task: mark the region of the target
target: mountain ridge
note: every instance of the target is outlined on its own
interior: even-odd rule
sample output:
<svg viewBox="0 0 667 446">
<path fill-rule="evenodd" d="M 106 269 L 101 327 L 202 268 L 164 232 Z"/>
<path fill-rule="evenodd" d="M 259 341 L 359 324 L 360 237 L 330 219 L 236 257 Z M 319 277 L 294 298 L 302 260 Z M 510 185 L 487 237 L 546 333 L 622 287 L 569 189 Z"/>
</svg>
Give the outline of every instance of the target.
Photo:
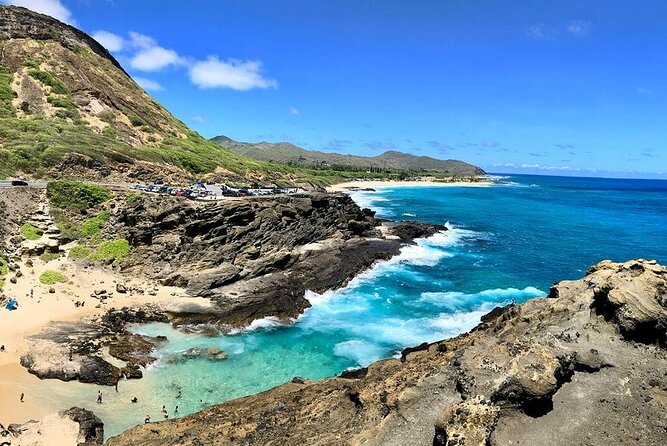
<svg viewBox="0 0 667 446">
<path fill-rule="evenodd" d="M 450 159 L 444 160 L 426 156 L 419 156 L 395 150 L 388 150 L 379 155 L 373 157 L 305 149 L 288 142 L 280 142 L 274 143 L 266 142 L 250 143 L 236 141 L 224 135 L 220 135 L 210 139 L 220 145 L 238 154 L 255 159 L 301 166 L 317 166 L 321 167 L 323 162 L 330 166 L 345 166 L 360 169 L 372 169 L 403 171 L 431 172 L 445 174 L 474 176 L 487 174 L 483 169 L 463 161 Z"/>
</svg>

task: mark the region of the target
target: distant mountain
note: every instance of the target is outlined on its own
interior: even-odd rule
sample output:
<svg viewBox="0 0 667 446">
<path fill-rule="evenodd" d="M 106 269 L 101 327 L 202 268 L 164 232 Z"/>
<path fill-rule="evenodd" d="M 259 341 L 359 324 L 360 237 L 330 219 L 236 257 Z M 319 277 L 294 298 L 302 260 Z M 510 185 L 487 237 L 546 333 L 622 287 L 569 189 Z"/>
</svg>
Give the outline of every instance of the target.
<svg viewBox="0 0 667 446">
<path fill-rule="evenodd" d="M 237 154 L 258 160 L 269 161 L 305 167 L 347 167 L 362 170 L 379 170 L 405 171 L 459 175 L 484 175 L 485 173 L 481 168 L 459 160 L 442 160 L 425 156 L 417 156 L 397 151 L 388 151 L 374 157 L 368 157 L 311 150 L 307 150 L 286 142 L 274 143 L 263 142 L 255 143 L 237 142 L 226 136 L 220 135 L 211 140 Z"/>
</svg>

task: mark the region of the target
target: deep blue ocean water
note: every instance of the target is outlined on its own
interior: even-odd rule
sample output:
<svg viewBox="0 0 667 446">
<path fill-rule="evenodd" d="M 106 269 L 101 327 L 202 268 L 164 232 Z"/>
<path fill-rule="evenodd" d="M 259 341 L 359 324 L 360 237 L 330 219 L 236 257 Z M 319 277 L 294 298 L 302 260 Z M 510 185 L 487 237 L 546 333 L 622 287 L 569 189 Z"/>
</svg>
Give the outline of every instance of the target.
<svg viewBox="0 0 667 446">
<path fill-rule="evenodd" d="M 176 403 L 182 416 L 211 404 L 265 390 L 297 376 L 319 379 L 399 353 L 402 348 L 457 335 L 477 324 L 480 316 L 495 306 L 544 296 L 553 281 L 580 278 L 589 266 L 604 259 L 623 261 L 634 258 L 654 259 L 667 264 L 667 181 L 548 177 L 538 176 L 510 176 L 499 178 L 500 184 L 487 187 L 402 187 L 352 194 L 357 202 L 378 211 L 378 216 L 394 220 L 417 220 L 448 225 L 449 230 L 405 248 L 399 256 L 364 273 L 342 290 L 308 295 L 313 307 L 291 324 L 282 325 L 270 318 L 255 322 L 248 330 L 232 335 L 213 337 L 182 334 L 161 323 L 135 328 L 138 333 L 166 335 L 170 341 L 159 353 L 161 360 L 147 371 L 143 380 L 121 382 L 119 395 L 111 393 L 104 404 L 94 409 L 105 421 L 108 435 L 142 422 L 146 414 L 161 420 L 160 409 L 165 403 L 171 414 Z M 198 359 L 169 364 L 168 357 L 193 346 L 214 346 L 229 352 L 229 360 L 217 362 Z M 95 397 L 95 392 L 74 385 L 52 397 L 84 405 Z M 127 404 L 132 395 L 140 397 L 138 404 Z M 184 396 L 174 398 L 179 389 Z"/>
</svg>

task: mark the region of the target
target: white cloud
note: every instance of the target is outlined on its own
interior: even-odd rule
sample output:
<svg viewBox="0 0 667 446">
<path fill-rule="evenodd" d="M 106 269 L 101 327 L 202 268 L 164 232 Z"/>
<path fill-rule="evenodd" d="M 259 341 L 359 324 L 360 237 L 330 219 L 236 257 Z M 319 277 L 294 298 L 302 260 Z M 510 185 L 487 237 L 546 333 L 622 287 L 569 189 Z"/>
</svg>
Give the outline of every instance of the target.
<svg viewBox="0 0 667 446">
<path fill-rule="evenodd" d="M 160 91 L 164 90 L 163 86 L 156 81 L 149 79 L 141 77 L 134 77 L 133 79 L 144 89 L 148 91 Z"/>
<path fill-rule="evenodd" d="M 121 52 L 125 45 L 125 40 L 120 36 L 110 32 L 102 30 L 98 30 L 92 33 L 92 37 L 105 47 L 108 51 L 113 52 Z"/>
<path fill-rule="evenodd" d="M 567 27 L 567 32 L 577 37 L 583 37 L 587 36 L 590 32 L 591 26 L 590 22 L 585 21 L 581 20 L 576 20 L 570 22 Z"/>
<path fill-rule="evenodd" d="M 36 12 L 48 15 L 68 24 L 73 25 L 76 23 L 70 10 L 63 5 L 60 0 L 6 0 L 2 2 L 10 5 L 21 6 L 27 8 Z"/>
<path fill-rule="evenodd" d="M 258 88 L 266 89 L 269 88 L 277 88 L 277 83 L 275 80 L 266 78 L 261 74 L 262 64 L 260 61 L 243 61 L 235 59 L 229 59 L 226 61 L 222 61 L 216 56 L 209 56 L 205 61 L 197 61 L 190 69 L 190 78 L 193 83 L 199 87 L 204 89 L 213 88 L 227 88 L 242 91 Z"/>
<path fill-rule="evenodd" d="M 200 115 L 196 115 L 192 117 L 191 120 L 196 123 L 207 123 L 208 121 L 208 119 L 207 118 Z"/>
<path fill-rule="evenodd" d="M 289 113 L 293 115 L 298 116 L 300 115 L 300 110 L 295 107 L 290 107 L 289 109 Z"/>
<path fill-rule="evenodd" d="M 543 23 L 539 23 L 529 27 L 527 31 L 528 36 L 535 39 L 539 40 L 547 38 L 552 36 L 552 31 L 547 28 Z"/>
<path fill-rule="evenodd" d="M 130 62 L 130 66 L 136 70 L 145 71 L 158 71 L 170 65 L 182 65 L 184 60 L 176 51 L 159 46 L 153 38 L 136 32 L 130 32 L 130 42 L 133 47 L 138 48 L 138 52 L 131 57 Z"/>
</svg>

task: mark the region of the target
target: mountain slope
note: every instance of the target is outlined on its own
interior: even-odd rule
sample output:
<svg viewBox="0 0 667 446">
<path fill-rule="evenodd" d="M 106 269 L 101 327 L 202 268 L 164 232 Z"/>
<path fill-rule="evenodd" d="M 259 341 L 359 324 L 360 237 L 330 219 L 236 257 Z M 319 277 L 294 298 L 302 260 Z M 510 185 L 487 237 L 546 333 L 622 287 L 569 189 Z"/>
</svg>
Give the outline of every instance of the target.
<svg viewBox="0 0 667 446">
<path fill-rule="evenodd" d="M 211 140 L 238 154 L 259 160 L 279 162 L 298 166 L 319 167 L 323 165 L 353 168 L 361 170 L 367 170 L 371 168 L 392 171 L 404 171 L 427 172 L 456 175 L 484 175 L 485 173 L 482 169 L 462 161 L 454 160 L 442 160 L 424 156 L 418 156 L 396 151 L 388 151 L 376 157 L 368 157 L 318 151 L 304 149 L 289 143 L 269 143 L 265 142 L 255 143 L 238 142 L 222 135 Z"/>
<path fill-rule="evenodd" d="M 216 172 L 220 177 L 263 181 L 279 178 L 294 180 L 308 173 L 243 157 L 226 150 L 202 137 L 172 115 L 138 86 L 106 49 L 86 34 L 53 18 L 18 7 L 0 6 L 0 177 L 20 174 L 34 176 L 81 176 L 93 179 L 107 178 L 150 177 L 165 174 L 176 179 L 203 173 Z"/>
</svg>

